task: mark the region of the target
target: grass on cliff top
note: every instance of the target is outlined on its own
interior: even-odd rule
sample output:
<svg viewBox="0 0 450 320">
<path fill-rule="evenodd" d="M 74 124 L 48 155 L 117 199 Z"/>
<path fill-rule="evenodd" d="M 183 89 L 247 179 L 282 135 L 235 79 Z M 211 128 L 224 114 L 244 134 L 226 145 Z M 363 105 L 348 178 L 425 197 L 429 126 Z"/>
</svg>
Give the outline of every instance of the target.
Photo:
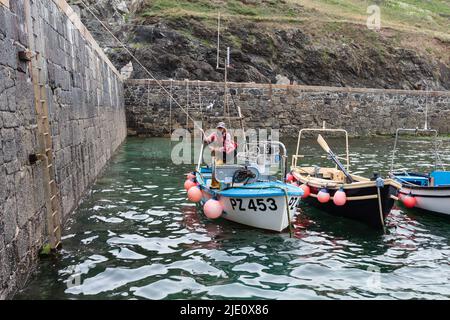
<svg viewBox="0 0 450 320">
<path fill-rule="evenodd" d="M 365 24 L 369 13 L 367 13 L 368 6 L 378 2 L 381 10 L 381 26 L 405 31 L 427 33 L 446 39 L 450 38 L 450 0 L 375 0 L 371 1 L 363 0 L 235 0 L 147 0 L 147 4 L 141 13 L 142 17 L 180 17 L 187 16 L 210 20 L 216 19 L 218 10 L 226 20 L 235 18 L 253 21 L 263 21 L 283 23 L 293 23 L 310 19 L 317 20 L 346 22 L 360 24 Z"/>
</svg>

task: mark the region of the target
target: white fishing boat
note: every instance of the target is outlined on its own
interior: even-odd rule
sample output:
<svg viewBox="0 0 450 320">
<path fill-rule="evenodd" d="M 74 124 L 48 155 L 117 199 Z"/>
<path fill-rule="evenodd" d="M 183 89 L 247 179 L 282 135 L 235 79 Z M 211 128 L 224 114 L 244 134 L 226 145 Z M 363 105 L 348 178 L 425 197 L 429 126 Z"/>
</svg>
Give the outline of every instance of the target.
<svg viewBox="0 0 450 320">
<path fill-rule="evenodd" d="M 285 181 L 286 165 L 287 158 L 285 146 L 279 142 L 264 141 L 256 144 L 247 144 L 242 152 L 237 155 L 238 161 L 243 164 L 202 166 L 200 160 L 195 173 L 195 179 L 202 193 L 201 204 L 206 207 L 209 200 L 215 200 L 223 211 L 221 215 L 224 219 L 252 227 L 281 232 L 289 226 L 296 211 L 297 205 L 304 191 L 296 186 L 290 184 Z M 281 179 L 277 179 L 277 172 Z M 278 153 L 281 149 L 282 154 Z"/>
<path fill-rule="evenodd" d="M 399 128 L 396 132 L 396 136 L 391 161 L 390 176 L 400 182 L 402 185 L 399 198 L 407 208 L 416 208 L 431 212 L 437 213 L 450 216 L 450 171 L 446 171 L 445 166 L 441 163 L 437 145 L 438 131 L 430 129 L 409 129 Z M 432 135 L 433 137 L 435 163 L 432 171 L 428 173 L 420 172 L 415 172 L 405 169 L 395 169 L 395 161 L 398 150 L 399 138 L 402 133 L 413 134 L 415 135 L 420 134 Z"/>
</svg>

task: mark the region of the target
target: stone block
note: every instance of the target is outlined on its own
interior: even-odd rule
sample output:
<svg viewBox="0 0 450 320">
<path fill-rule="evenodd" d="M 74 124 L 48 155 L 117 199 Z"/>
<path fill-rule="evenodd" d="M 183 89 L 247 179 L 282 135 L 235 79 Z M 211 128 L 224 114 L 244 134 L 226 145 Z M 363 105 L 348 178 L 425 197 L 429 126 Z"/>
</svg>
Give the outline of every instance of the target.
<svg viewBox="0 0 450 320">
<path fill-rule="evenodd" d="M 5 243 L 9 245 L 15 237 L 18 230 L 17 219 L 17 207 L 16 200 L 15 196 L 9 196 L 6 200 L 3 206 L 4 231 L 5 239 Z"/>
</svg>

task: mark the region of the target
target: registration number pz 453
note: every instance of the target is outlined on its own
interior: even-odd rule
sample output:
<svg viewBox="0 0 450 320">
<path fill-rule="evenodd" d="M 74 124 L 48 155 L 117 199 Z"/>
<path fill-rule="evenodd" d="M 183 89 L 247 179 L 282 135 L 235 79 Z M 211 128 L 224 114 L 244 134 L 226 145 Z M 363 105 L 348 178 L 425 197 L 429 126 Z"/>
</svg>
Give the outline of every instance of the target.
<svg viewBox="0 0 450 320">
<path fill-rule="evenodd" d="M 272 198 L 262 198 L 258 199 L 258 198 L 254 199 L 252 198 L 247 201 L 243 201 L 243 199 L 230 198 L 230 203 L 233 210 L 248 211 L 276 211 L 278 208 L 276 201 Z M 299 198 L 293 197 L 289 200 L 289 207 L 292 211 L 294 209 L 298 199 Z"/>
</svg>

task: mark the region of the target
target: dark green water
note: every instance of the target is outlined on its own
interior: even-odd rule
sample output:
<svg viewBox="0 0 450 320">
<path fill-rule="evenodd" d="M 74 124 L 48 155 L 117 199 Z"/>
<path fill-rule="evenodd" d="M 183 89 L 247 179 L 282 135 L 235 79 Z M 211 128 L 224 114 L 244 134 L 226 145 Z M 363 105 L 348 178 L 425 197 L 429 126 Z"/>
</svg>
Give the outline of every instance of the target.
<svg viewBox="0 0 450 320">
<path fill-rule="evenodd" d="M 129 138 L 120 149 L 72 219 L 64 235 L 63 248 L 59 259 L 42 261 L 38 271 L 25 290 L 16 295 L 16 299 L 206 299 L 229 298 L 308 299 L 356 299 L 360 298 L 399 299 L 421 298 L 432 299 L 450 299 L 450 219 L 411 211 L 406 214 L 404 209 L 396 206 L 388 218 L 386 235 L 349 220 L 333 217 L 303 205 L 295 223 L 295 238 L 290 238 L 288 233 L 279 234 L 245 227 L 224 220 L 210 221 L 197 213 L 197 208 L 186 200 L 183 186 L 184 174 L 193 167 L 183 165 L 175 166 L 170 161 L 171 144 L 168 139 L 139 139 Z M 387 172 L 393 140 L 388 138 L 354 139 L 350 141 L 353 171 L 372 175 L 372 171 Z M 412 162 L 423 168 L 432 161 L 424 150 L 424 143 L 418 142 L 409 147 L 412 153 L 399 160 L 403 166 L 411 167 Z M 295 142 L 288 141 L 288 151 L 295 152 Z"/>
</svg>

